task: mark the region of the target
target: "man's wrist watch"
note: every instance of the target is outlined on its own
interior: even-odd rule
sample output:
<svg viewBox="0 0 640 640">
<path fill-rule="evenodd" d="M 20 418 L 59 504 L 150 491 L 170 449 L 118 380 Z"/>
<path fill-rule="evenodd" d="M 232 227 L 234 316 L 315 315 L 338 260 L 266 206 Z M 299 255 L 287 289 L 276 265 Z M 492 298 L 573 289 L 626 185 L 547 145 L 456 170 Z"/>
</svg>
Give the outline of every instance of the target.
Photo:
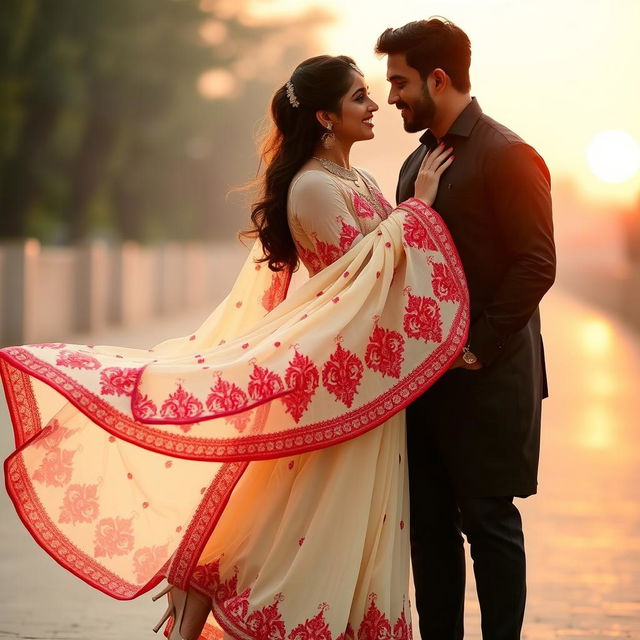
<svg viewBox="0 0 640 640">
<path fill-rule="evenodd" d="M 463 347 L 462 354 L 462 359 L 465 364 L 470 365 L 477 364 L 478 360 L 477 356 L 472 352 L 471 353 L 470 349 L 468 345 Z"/>
</svg>

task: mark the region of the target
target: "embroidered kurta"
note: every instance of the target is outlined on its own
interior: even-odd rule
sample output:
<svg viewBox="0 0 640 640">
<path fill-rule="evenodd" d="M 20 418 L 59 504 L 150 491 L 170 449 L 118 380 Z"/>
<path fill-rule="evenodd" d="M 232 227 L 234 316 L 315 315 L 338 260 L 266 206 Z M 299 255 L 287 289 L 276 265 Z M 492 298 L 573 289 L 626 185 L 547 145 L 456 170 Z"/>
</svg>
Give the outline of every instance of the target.
<svg viewBox="0 0 640 640">
<path fill-rule="evenodd" d="M 7 487 L 22 520 L 37 540 L 57 561 L 91 585 L 118 599 L 134 598 L 166 578 L 184 589 L 190 584 L 211 597 L 213 613 L 201 637 L 220 637 L 223 631 L 236 638 L 376 638 L 410 636 L 408 588 L 408 506 L 403 408 L 442 375 L 463 347 L 468 326 L 468 301 L 463 272 L 447 231 L 436 213 L 414 198 L 392 212 L 369 175 L 370 200 L 323 171 L 308 170 L 293 179 L 289 196 L 289 224 L 301 259 L 312 277 L 287 297 L 289 272 L 274 274 L 254 260 L 262 254 L 257 242 L 229 295 L 194 334 L 166 341 L 150 350 L 54 343 L 0 349 L 0 366 L 18 447 L 5 463 Z"/>
</svg>

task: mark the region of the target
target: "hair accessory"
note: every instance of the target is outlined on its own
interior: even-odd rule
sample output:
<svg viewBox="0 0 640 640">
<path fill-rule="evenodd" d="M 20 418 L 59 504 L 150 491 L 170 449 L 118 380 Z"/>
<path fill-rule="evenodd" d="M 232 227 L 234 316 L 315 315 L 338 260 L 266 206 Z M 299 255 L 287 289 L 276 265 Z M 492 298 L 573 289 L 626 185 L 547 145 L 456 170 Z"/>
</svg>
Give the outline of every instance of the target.
<svg viewBox="0 0 640 640">
<path fill-rule="evenodd" d="M 286 91 L 288 99 L 292 107 L 297 108 L 301 105 L 295 94 L 293 84 L 289 79 L 286 84 Z"/>
<path fill-rule="evenodd" d="M 354 63 L 349 63 L 350 66 L 358 73 L 362 76 L 364 77 L 364 74 L 360 68 Z"/>
</svg>

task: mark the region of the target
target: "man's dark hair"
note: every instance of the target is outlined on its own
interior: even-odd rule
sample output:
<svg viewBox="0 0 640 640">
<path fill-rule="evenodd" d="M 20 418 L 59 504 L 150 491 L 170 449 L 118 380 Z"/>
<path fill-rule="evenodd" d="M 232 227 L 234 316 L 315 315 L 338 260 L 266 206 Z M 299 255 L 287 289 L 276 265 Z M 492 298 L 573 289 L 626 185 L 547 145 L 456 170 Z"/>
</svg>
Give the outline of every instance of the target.
<svg viewBox="0 0 640 640">
<path fill-rule="evenodd" d="M 465 32 L 448 20 L 439 18 L 431 18 L 427 20 L 414 21 L 395 29 L 389 28 L 380 35 L 376 44 L 375 51 L 379 54 L 392 54 L 401 53 L 405 54 L 407 64 L 417 70 L 424 81 L 435 68 L 442 68 L 450 78 L 454 88 L 464 94 L 470 91 L 469 69 L 471 58 L 471 47 L 469 39 Z"/>
</svg>

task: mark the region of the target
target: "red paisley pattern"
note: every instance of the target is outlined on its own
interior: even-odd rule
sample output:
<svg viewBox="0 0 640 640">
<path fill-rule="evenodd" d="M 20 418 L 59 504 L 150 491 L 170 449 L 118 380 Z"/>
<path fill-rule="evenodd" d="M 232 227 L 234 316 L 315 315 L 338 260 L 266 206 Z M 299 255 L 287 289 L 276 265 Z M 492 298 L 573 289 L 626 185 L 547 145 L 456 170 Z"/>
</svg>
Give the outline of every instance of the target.
<svg viewBox="0 0 640 640">
<path fill-rule="evenodd" d="M 158 546 L 154 546 L 148 547 L 143 547 L 137 550 L 133 556 L 133 565 L 136 578 L 139 583 L 144 583 L 154 576 L 158 569 L 168 557 L 168 545 Z"/>
<path fill-rule="evenodd" d="M 60 523 L 71 523 L 73 526 L 80 522 L 90 522 L 96 519 L 99 514 L 99 505 L 97 497 L 97 493 L 98 485 L 72 484 L 67 489 L 64 497 L 59 520 Z"/>
<path fill-rule="evenodd" d="M 373 193 L 385 214 L 385 217 L 389 215 L 393 209 L 393 208 L 380 191 L 370 184 L 369 185 L 370 189 Z"/>
<path fill-rule="evenodd" d="M 412 247 L 424 250 L 436 250 L 436 247 L 428 232 L 426 227 L 422 223 L 416 216 L 406 216 L 403 225 L 403 235 L 405 243 L 410 247 Z"/>
<path fill-rule="evenodd" d="M 284 390 L 284 385 L 279 375 L 269 369 L 255 365 L 249 379 L 248 390 L 250 397 L 254 400 L 259 400 L 271 397 L 280 393 Z"/>
<path fill-rule="evenodd" d="M 213 413 L 221 413 L 233 411 L 241 408 L 247 405 L 248 401 L 247 397 L 244 391 L 234 383 L 224 380 L 219 376 L 211 388 L 206 400 L 206 405 L 209 411 Z"/>
<path fill-rule="evenodd" d="M 61 350 L 55 363 L 58 365 L 76 369 L 96 370 L 102 367 L 100 363 L 95 357 L 75 351 Z"/>
<path fill-rule="evenodd" d="M 318 369 L 314 363 L 307 357 L 296 351 L 295 355 L 290 362 L 285 374 L 285 384 L 294 391 L 282 397 L 287 412 L 291 414 L 295 421 L 298 422 L 306 410 L 319 384 L 319 374 Z"/>
<path fill-rule="evenodd" d="M 238 595 L 238 571 L 237 566 L 230 580 L 222 581 L 220 574 L 220 559 L 197 567 L 194 572 L 191 581 L 198 589 L 211 597 L 214 613 L 225 622 L 224 626 L 233 636 L 254 638 L 258 640 L 334 640 L 325 616 L 328 606 L 326 602 L 320 604 L 316 615 L 296 625 L 288 632 L 278 606 L 286 598 L 281 594 L 276 594 L 272 604 L 250 611 L 251 588 L 246 588 Z M 356 634 L 351 624 L 347 624 L 345 631 L 336 636 L 335 640 L 394 640 L 411 640 L 411 625 L 407 623 L 404 607 L 394 625 L 376 605 L 377 594 L 371 593 L 368 598 L 369 605 Z"/>
<path fill-rule="evenodd" d="M 325 602 L 319 606 L 319 611 L 317 615 L 296 626 L 287 636 L 288 640 L 332 640 L 332 636 L 328 624 L 324 618 L 324 613 L 328 606 Z"/>
<path fill-rule="evenodd" d="M 73 458 L 75 451 L 61 449 L 59 448 L 51 448 L 45 455 L 39 467 L 33 472 L 33 480 L 42 483 L 46 486 L 53 486 L 62 487 L 70 482 L 73 470 L 72 465 Z"/>
<path fill-rule="evenodd" d="M 273 273 L 271 283 L 269 287 L 262 296 L 261 303 L 264 309 L 270 312 L 284 297 L 288 288 L 290 277 L 289 269 L 284 269 Z"/>
<path fill-rule="evenodd" d="M 348 623 L 344 633 L 340 634 L 337 636 L 336 640 L 355 640 L 355 633 L 353 628 L 351 624 L 349 623 Z"/>
<path fill-rule="evenodd" d="M 341 223 L 341 231 L 339 241 L 340 248 L 345 254 L 351 247 L 360 234 L 360 230 L 355 227 L 346 223 L 341 216 L 338 221 Z"/>
<path fill-rule="evenodd" d="M 317 233 L 313 233 L 312 236 L 320 259 L 325 266 L 329 265 L 341 257 L 342 253 L 340 247 L 330 244 L 319 239 Z"/>
<path fill-rule="evenodd" d="M 384 376 L 399 378 L 401 373 L 401 366 L 404 359 L 404 349 L 405 339 L 400 333 L 389 329 L 384 329 L 376 324 L 369 339 L 365 356 L 365 363 L 370 369 L 380 372 Z"/>
<path fill-rule="evenodd" d="M 157 413 L 157 407 L 153 401 L 145 394 L 142 397 L 138 396 L 134 396 L 135 400 L 134 407 L 136 414 L 143 418 L 149 418 L 154 417 Z"/>
<path fill-rule="evenodd" d="M 352 194 L 352 200 L 354 209 L 357 216 L 363 218 L 373 218 L 375 215 L 375 211 L 370 203 L 360 194 L 354 191 Z"/>
<path fill-rule="evenodd" d="M 119 555 L 126 555 L 132 550 L 134 543 L 134 538 L 132 528 L 132 518 L 124 518 L 117 517 L 113 518 L 104 518 L 98 522 L 95 532 L 95 541 L 94 557 L 108 556 L 109 558 Z"/>
<path fill-rule="evenodd" d="M 438 304 L 433 298 L 418 296 L 409 293 L 403 321 L 403 326 L 406 333 L 409 337 L 426 341 L 431 341 L 438 342 L 442 341 L 442 323 Z"/>
<path fill-rule="evenodd" d="M 449 268 L 446 264 L 438 262 L 432 262 L 432 286 L 435 296 L 442 301 L 451 301 L 456 302 L 461 301 L 461 296 L 458 288 Z"/>
<path fill-rule="evenodd" d="M 138 369 L 132 368 L 108 367 L 101 372 L 100 376 L 101 394 L 106 395 L 131 396 L 135 387 L 137 379 Z"/>
<path fill-rule="evenodd" d="M 68 437 L 74 433 L 76 429 L 70 429 L 60 424 L 58 420 L 54 418 L 47 426 L 47 427 L 42 433 L 34 442 L 33 446 L 37 448 L 53 449 L 58 447 L 61 444 L 62 440 Z"/>
<path fill-rule="evenodd" d="M 312 275 L 324 268 L 322 262 L 316 253 L 303 247 L 300 243 L 296 242 L 296 248 L 299 257 L 308 269 Z"/>
<path fill-rule="evenodd" d="M 177 390 L 174 393 L 170 394 L 169 398 L 163 402 L 160 413 L 163 418 L 193 418 L 199 416 L 203 411 L 203 404 L 194 395 L 189 393 L 184 390 L 180 383 Z"/>
<path fill-rule="evenodd" d="M 341 344 L 338 344 L 335 350 L 325 364 L 322 371 L 322 381 L 325 388 L 348 407 L 352 405 L 354 396 L 360 383 L 363 373 L 363 365 L 360 359 L 352 352 L 343 348 Z"/>
<path fill-rule="evenodd" d="M 387 640 L 391 638 L 391 625 L 385 614 L 376 607 L 376 598 L 375 594 L 369 595 L 370 605 L 363 619 L 357 634 L 357 640 Z"/>
</svg>

